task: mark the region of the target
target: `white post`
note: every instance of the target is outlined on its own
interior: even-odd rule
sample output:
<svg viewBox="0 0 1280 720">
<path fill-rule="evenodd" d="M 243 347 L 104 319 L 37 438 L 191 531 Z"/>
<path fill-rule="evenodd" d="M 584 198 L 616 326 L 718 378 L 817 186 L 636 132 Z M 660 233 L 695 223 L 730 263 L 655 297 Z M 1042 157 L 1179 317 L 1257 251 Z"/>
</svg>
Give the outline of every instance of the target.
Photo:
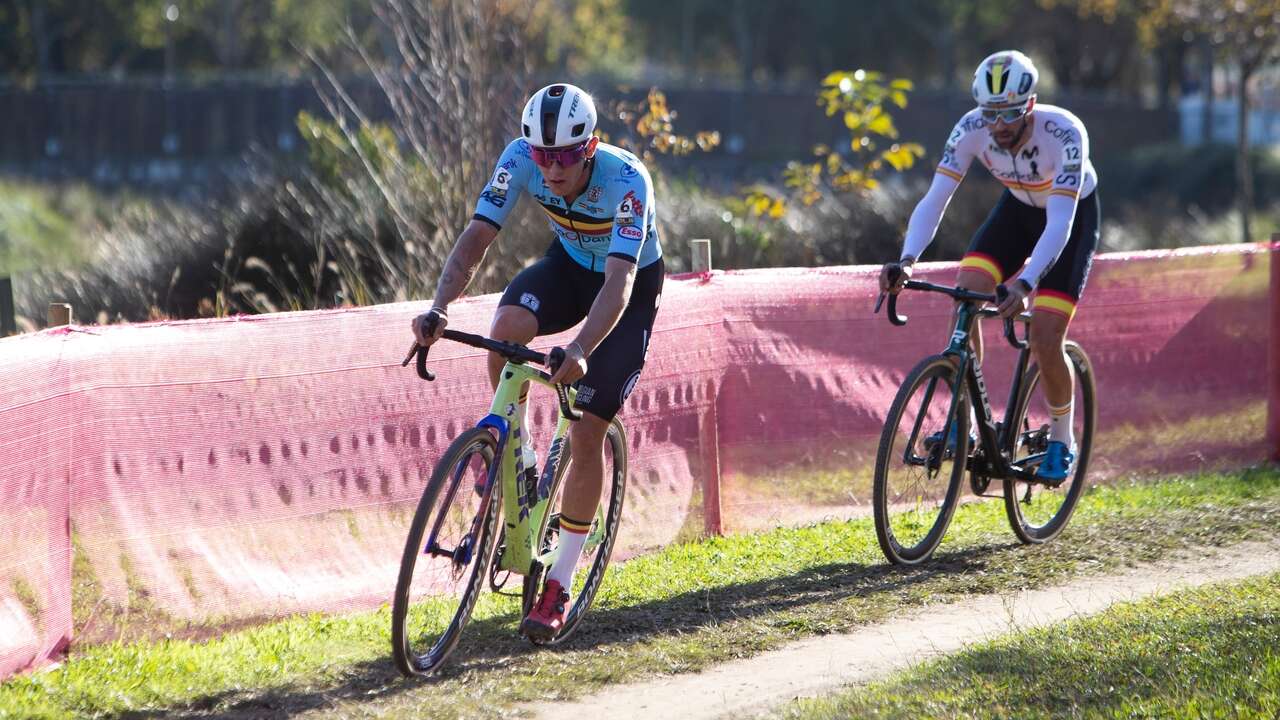
<svg viewBox="0 0 1280 720">
<path fill-rule="evenodd" d="M 690 241 L 691 257 L 691 270 L 694 272 L 707 272 L 712 269 L 711 258 L 711 243 L 710 239 L 693 239 Z"/>
</svg>

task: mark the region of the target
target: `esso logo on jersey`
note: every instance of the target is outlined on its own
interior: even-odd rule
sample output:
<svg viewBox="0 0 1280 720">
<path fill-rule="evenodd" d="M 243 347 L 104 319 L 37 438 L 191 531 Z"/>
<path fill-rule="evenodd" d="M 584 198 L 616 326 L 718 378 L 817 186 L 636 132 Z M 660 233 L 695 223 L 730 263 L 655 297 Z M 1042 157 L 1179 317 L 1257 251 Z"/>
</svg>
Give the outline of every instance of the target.
<svg viewBox="0 0 1280 720">
<path fill-rule="evenodd" d="M 630 225 L 619 227 L 618 233 L 621 237 L 638 241 L 643 239 L 643 231 L 637 227 Z"/>
</svg>

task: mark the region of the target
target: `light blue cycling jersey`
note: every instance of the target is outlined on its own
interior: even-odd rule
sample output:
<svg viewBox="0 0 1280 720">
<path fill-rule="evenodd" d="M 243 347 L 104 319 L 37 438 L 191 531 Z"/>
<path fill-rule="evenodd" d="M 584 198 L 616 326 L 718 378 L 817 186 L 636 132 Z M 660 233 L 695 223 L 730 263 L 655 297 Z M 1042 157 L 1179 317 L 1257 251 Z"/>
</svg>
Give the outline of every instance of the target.
<svg viewBox="0 0 1280 720">
<path fill-rule="evenodd" d="M 499 229 L 523 192 L 533 196 L 548 217 L 549 225 L 570 257 L 585 268 L 603 273 L 607 256 L 620 257 L 645 268 L 662 257 L 656 225 L 656 212 L 652 181 L 646 169 L 636 156 L 626 150 L 603 143 L 598 144 L 586 189 L 570 207 L 546 185 L 541 171 L 531 159 L 530 147 L 524 139 L 517 139 L 507 146 L 477 204 L 474 218 L 488 223 Z"/>
</svg>

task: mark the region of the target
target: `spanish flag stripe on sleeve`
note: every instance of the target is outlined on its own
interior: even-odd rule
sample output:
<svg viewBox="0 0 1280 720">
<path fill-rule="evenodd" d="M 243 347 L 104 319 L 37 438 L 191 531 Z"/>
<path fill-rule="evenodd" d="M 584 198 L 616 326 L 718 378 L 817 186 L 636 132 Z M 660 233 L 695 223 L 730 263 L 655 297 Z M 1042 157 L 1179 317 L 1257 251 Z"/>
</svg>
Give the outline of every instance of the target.
<svg viewBox="0 0 1280 720">
<path fill-rule="evenodd" d="M 1049 191 L 1051 195 L 1060 195 L 1073 198 L 1075 198 L 1079 195 L 1077 191 L 1063 188 L 1055 188 Z"/>
<path fill-rule="evenodd" d="M 952 178 L 958 182 L 962 181 L 964 176 L 948 168 L 941 166 L 937 166 L 936 172 Z"/>
<path fill-rule="evenodd" d="M 999 265 L 992 257 L 979 253 L 969 253 L 964 256 L 960 264 L 962 268 L 972 268 L 986 273 L 992 277 L 998 285 L 1003 281 L 1003 276 Z"/>
</svg>

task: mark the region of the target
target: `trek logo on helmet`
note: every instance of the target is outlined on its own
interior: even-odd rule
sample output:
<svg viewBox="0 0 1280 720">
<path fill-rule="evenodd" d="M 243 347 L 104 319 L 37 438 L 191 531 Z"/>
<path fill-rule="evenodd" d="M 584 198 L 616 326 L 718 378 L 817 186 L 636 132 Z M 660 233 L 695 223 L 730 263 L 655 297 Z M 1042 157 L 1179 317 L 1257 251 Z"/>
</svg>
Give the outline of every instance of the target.
<svg viewBox="0 0 1280 720">
<path fill-rule="evenodd" d="M 1009 68 L 1007 64 L 1007 60 L 1003 58 L 993 64 L 987 74 L 987 82 L 989 91 L 993 95 L 998 95 L 1002 94 L 1009 75 Z"/>
</svg>

